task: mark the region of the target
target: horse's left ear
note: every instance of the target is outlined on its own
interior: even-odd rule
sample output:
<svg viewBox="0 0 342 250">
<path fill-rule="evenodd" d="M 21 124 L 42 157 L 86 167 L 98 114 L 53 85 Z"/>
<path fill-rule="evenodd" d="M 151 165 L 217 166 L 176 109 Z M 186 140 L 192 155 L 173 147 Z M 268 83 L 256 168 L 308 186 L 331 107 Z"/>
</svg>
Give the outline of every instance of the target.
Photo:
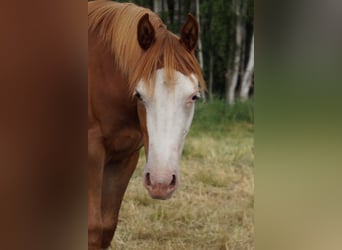
<svg viewBox="0 0 342 250">
<path fill-rule="evenodd" d="M 180 41 L 186 48 L 187 50 L 191 52 L 195 49 L 197 44 L 198 38 L 199 29 L 197 21 L 194 16 L 189 13 L 188 16 L 186 23 L 183 26 L 181 30 L 181 34 Z"/>
<path fill-rule="evenodd" d="M 153 43 L 155 39 L 155 32 L 153 27 L 150 21 L 149 20 L 149 16 L 147 13 L 143 16 L 142 16 L 140 20 L 139 20 L 137 33 L 138 37 L 137 36 L 139 44 L 142 49 L 147 50 Z"/>
</svg>

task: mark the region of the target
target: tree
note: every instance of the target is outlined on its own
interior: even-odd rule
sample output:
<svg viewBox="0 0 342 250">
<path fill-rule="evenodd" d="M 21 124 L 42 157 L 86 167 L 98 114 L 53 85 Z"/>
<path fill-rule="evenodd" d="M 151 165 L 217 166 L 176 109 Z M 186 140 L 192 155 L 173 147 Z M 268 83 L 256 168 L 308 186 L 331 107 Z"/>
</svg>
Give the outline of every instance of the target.
<svg viewBox="0 0 342 250">
<path fill-rule="evenodd" d="M 162 2 L 159 0 L 154 0 L 153 3 L 153 10 L 155 13 L 160 14 L 162 10 Z"/>
<path fill-rule="evenodd" d="M 198 22 L 199 26 L 199 30 L 200 30 L 199 34 L 198 47 L 198 58 L 201 69 L 203 70 L 203 57 L 202 44 L 201 33 L 200 16 L 200 5 L 199 0 L 196 0 L 196 18 Z M 202 90 L 202 97 L 204 101 L 206 101 L 206 97 L 205 92 L 206 91 Z"/>
<path fill-rule="evenodd" d="M 248 99 L 249 89 L 251 88 L 252 84 L 252 78 L 254 70 L 254 34 L 253 34 L 251 43 L 250 47 L 250 51 L 249 56 L 247 67 L 245 71 L 241 82 L 240 98 L 243 102 L 244 101 Z"/>
<path fill-rule="evenodd" d="M 244 36 L 244 26 L 245 26 L 243 17 L 245 14 L 246 8 L 246 4 L 244 4 L 244 1 L 234 0 L 233 3 L 236 18 L 235 25 L 235 47 L 233 55 L 233 61 L 228 61 L 228 65 L 226 75 L 225 74 L 226 80 L 226 99 L 229 105 L 234 104 L 235 100 L 235 94 L 241 70 L 242 70 L 241 65 L 241 56 L 243 52 L 242 44 Z"/>
<path fill-rule="evenodd" d="M 225 87 L 224 74 L 226 69 L 229 47 L 229 36 L 228 34 L 230 21 L 231 2 L 223 0 L 214 0 L 210 1 L 202 1 L 201 6 L 201 21 L 202 33 L 204 64 L 203 70 L 208 86 L 209 99 L 212 100 L 214 95 L 220 96 L 224 96 Z"/>
</svg>

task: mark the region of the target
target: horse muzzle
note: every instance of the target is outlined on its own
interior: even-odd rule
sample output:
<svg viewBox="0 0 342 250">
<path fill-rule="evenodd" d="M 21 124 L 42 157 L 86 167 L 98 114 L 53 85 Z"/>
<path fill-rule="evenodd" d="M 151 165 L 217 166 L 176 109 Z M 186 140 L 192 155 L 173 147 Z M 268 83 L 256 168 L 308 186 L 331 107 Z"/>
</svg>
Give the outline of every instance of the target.
<svg viewBox="0 0 342 250">
<path fill-rule="evenodd" d="M 154 199 L 158 199 L 165 200 L 170 198 L 172 194 L 176 189 L 178 185 L 178 180 L 177 173 L 170 171 L 165 171 L 161 173 L 155 173 L 148 171 L 146 171 L 144 175 L 144 185 L 148 192 L 150 196 Z"/>
</svg>

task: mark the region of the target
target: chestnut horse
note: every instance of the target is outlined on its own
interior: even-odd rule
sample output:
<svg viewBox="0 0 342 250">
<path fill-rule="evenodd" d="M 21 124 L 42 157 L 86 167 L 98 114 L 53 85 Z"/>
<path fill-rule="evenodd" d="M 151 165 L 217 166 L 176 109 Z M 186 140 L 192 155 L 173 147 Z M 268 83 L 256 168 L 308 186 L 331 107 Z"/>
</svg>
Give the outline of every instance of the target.
<svg viewBox="0 0 342 250">
<path fill-rule="evenodd" d="M 147 161 L 144 170 L 143 182 L 150 196 L 156 199 L 168 199 L 179 184 L 179 162 L 185 138 L 193 118 L 195 101 L 200 97 L 200 87 L 205 88 L 202 74 L 194 53 L 198 37 L 198 23 L 190 13 L 186 22 L 183 26 L 179 37 L 170 32 L 156 14 L 147 9 L 135 5 L 103 1 L 95 1 L 88 4 L 88 133 L 88 249 L 95 250 L 109 247 L 115 231 L 122 199 L 131 176 L 136 167 L 139 156 L 139 151 L 144 145 Z"/>
</svg>

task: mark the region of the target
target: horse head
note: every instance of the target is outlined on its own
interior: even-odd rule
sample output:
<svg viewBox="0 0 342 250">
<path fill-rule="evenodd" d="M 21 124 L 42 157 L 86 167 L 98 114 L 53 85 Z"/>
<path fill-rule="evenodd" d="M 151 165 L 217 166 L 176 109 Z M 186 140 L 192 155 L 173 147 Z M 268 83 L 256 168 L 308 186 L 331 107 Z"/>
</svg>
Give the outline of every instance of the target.
<svg viewBox="0 0 342 250">
<path fill-rule="evenodd" d="M 179 60 L 179 64 L 184 64 L 183 66 L 175 65 L 175 70 L 170 71 L 165 63 L 159 63 L 154 77 L 150 79 L 142 79 L 137 83 L 133 93 L 138 102 L 138 115 L 143 133 L 145 150 L 147 159 L 143 174 L 144 181 L 144 185 L 151 197 L 157 199 L 168 199 L 176 189 L 180 182 L 179 165 L 185 138 L 188 132 L 193 118 L 196 99 L 200 98 L 199 81 L 195 73 L 191 71 L 191 63 L 186 63 L 187 59 L 194 60 L 194 51 L 198 38 L 198 25 L 196 20 L 190 14 L 187 21 L 181 30 L 181 34 L 169 49 L 172 50 L 171 59 L 177 64 L 178 57 L 183 57 L 183 61 Z M 158 42 L 158 36 L 156 39 L 156 33 L 146 14 L 141 19 L 138 26 L 138 42 L 142 49 L 147 52 L 150 49 Z M 165 40 L 160 55 L 165 62 L 168 47 Z M 176 39 L 174 35 L 172 33 L 172 39 Z M 179 69 L 186 68 L 186 70 L 177 70 Z"/>
</svg>

